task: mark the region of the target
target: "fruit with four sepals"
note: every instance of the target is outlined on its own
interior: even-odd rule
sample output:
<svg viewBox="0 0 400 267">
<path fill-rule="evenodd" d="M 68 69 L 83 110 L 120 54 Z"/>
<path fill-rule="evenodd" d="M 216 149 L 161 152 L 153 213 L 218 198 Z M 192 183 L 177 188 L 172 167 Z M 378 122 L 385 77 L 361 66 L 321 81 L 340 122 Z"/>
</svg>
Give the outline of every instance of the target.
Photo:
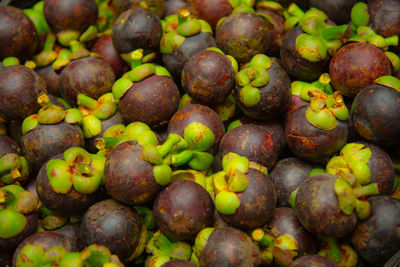
<svg viewBox="0 0 400 267">
<path fill-rule="evenodd" d="M 136 211 L 128 207 L 123 205 L 112 199 L 108 199 L 96 203 L 91 206 L 84 215 L 81 224 L 81 235 L 82 239 L 86 245 L 97 244 L 107 246 L 110 251 L 118 256 L 122 261 L 129 261 L 130 257 L 135 251 L 140 239 L 142 228 L 142 223 Z"/>
<path fill-rule="evenodd" d="M 209 105 L 213 105 L 221 103 L 232 91 L 235 81 L 235 72 L 229 59 L 224 55 L 218 52 L 210 50 L 203 50 L 191 56 L 184 66 L 182 73 L 182 85 L 188 95 L 200 104 Z"/>
<path fill-rule="evenodd" d="M 11 120 L 20 121 L 24 120 L 28 116 L 37 112 L 40 108 L 37 98 L 41 95 L 46 93 L 46 84 L 42 78 L 34 71 L 29 68 L 22 65 L 15 66 L 1 67 L 0 69 L 0 120 L 11 121 Z"/>
<path fill-rule="evenodd" d="M 38 222 L 38 218 L 37 209 L 38 201 L 34 195 L 18 185 L 8 185 L 0 188 L 0 221 L 2 222 L 0 225 L 0 251 L 11 252 L 17 247 L 19 243 L 32 234 L 37 230 Z"/>
<path fill-rule="evenodd" d="M 384 76 L 375 80 L 375 83 L 361 90 L 357 95 L 353 102 L 350 114 L 354 128 L 366 140 L 384 146 L 396 145 L 400 144 L 399 136 L 400 132 L 400 80 L 391 76 Z"/>
<path fill-rule="evenodd" d="M 193 181 L 183 180 L 171 182 L 162 192 L 161 190 L 154 202 L 153 211 L 156 222 L 160 230 L 167 236 L 173 240 L 193 240 L 200 231 L 206 227 L 210 226 L 213 220 L 214 210 L 214 205 L 210 195 L 202 186 Z"/>
<path fill-rule="evenodd" d="M 290 196 L 293 191 L 300 186 L 302 182 L 308 178 L 313 166 L 299 159 L 293 157 L 289 157 L 278 161 L 274 168 L 270 172 L 269 176 L 274 183 L 277 194 L 277 207 L 290 207 Z"/>
<path fill-rule="evenodd" d="M 42 166 L 36 178 L 36 188 L 38 196 L 43 205 L 52 210 L 68 216 L 83 214 L 92 204 L 105 198 L 105 193 L 101 186 L 104 181 L 104 171 L 105 157 L 89 153 L 80 147 L 73 147 L 68 149 L 62 154 L 57 155 L 53 157 Z"/>
</svg>

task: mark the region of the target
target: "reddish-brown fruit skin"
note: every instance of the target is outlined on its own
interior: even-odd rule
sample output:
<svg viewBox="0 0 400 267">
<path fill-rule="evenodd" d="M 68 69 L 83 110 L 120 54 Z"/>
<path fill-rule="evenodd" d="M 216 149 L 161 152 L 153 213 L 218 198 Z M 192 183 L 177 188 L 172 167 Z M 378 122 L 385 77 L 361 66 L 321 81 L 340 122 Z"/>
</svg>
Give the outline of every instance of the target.
<svg viewBox="0 0 400 267">
<path fill-rule="evenodd" d="M 80 234 L 80 223 L 68 223 L 61 227 L 53 231 L 64 235 L 69 239 L 71 243 L 73 248 L 74 248 L 78 251 L 80 251 L 84 248 Z"/>
<path fill-rule="evenodd" d="M 241 266 L 258 266 L 262 262 L 260 261 L 259 248 L 251 241 L 250 237 L 243 232 L 234 228 L 227 227 L 222 229 L 216 229 L 209 237 L 207 244 L 199 258 L 200 266 L 209 267 L 218 267 Z"/>
<path fill-rule="evenodd" d="M 231 64 L 227 57 L 215 51 L 203 50 L 193 55 L 186 63 L 183 69 L 182 76 L 182 85 L 192 99 L 206 105 L 214 105 L 220 103 L 231 93 L 235 80 L 235 74 Z"/>
<path fill-rule="evenodd" d="M 182 260 L 172 260 L 162 265 L 162 267 L 195 267 L 198 266 L 190 262 Z"/>
<path fill-rule="evenodd" d="M 29 58 L 34 54 L 38 44 L 38 35 L 34 25 L 30 19 L 24 14 L 23 10 L 9 6 L 0 6 L 0 60 L 6 57 L 13 56 L 17 57 L 21 60 L 25 60 Z"/>
<path fill-rule="evenodd" d="M 301 107 L 309 104 L 309 102 L 303 100 L 300 96 L 296 95 L 292 95 L 291 97 L 291 101 L 289 109 L 286 115 L 290 114 L 291 113 L 297 109 Z"/>
<path fill-rule="evenodd" d="M 378 34 L 384 37 L 388 37 L 396 35 L 400 38 L 400 2 L 396 0 L 373 0 L 368 2 L 368 12 L 370 16 L 370 24 L 374 31 Z M 400 45 L 393 48 L 396 52 L 400 52 Z"/>
<path fill-rule="evenodd" d="M 205 32 L 201 32 L 196 35 L 185 37 L 185 41 L 180 45 L 178 49 L 171 54 L 162 54 L 162 60 L 164 65 L 168 70 L 174 78 L 175 80 L 180 81 L 185 63 L 195 54 L 209 47 L 215 47 L 216 43 L 214 37 L 210 34 Z"/>
<path fill-rule="evenodd" d="M 113 68 L 116 79 L 117 78 L 121 77 L 123 74 L 129 70 L 129 66 L 127 64 L 121 57 L 119 53 L 113 44 L 111 34 L 99 38 L 93 46 L 91 50 L 96 53 L 97 53 L 102 56 L 105 61 Z"/>
<path fill-rule="evenodd" d="M 321 256 L 313 255 L 307 255 L 299 258 L 294 261 L 290 266 L 293 267 L 337 267 L 339 266 L 327 258 Z"/>
<path fill-rule="evenodd" d="M 11 121 L 12 120 L 21 121 L 28 116 L 37 112 L 41 107 L 36 100 L 41 93 L 46 93 L 46 84 L 42 78 L 34 71 L 22 65 L 18 65 L 16 66 L 9 66 L 0 69 L 0 116 L 7 120 Z"/>
<path fill-rule="evenodd" d="M 129 53 L 140 48 L 144 49 L 144 54 L 148 54 L 157 50 L 162 36 L 162 26 L 159 18 L 152 12 L 142 8 L 133 8 L 135 9 L 130 9 L 121 14 L 117 19 L 112 30 L 112 38 L 115 48 L 121 53 Z"/>
<path fill-rule="evenodd" d="M 298 36 L 304 33 L 301 27 L 297 26 L 286 33 L 283 38 L 281 48 L 280 54 L 283 67 L 286 69 L 287 73 L 297 79 L 304 81 L 313 81 L 318 80 L 321 74 L 325 73 L 328 69 L 329 63 L 331 59 L 328 54 L 325 59 L 317 62 L 312 62 L 307 60 L 303 58 L 297 53 L 296 46 L 296 40 Z"/>
<path fill-rule="evenodd" d="M 10 252 L 14 251 L 17 246 L 25 239 L 36 232 L 37 230 L 39 218 L 38 219 L 38 215 L 36 212 L 28 215 L 25 215 L 26 219 L 26 224 L 24 229 L 17 235 L 11 238 L 7 239 L 0 238 L 0 251 L 9 252 Z"/>
<path fill-rule="evenodd" d="M 308 106 L 304 106 L 289 114 L 286 123 L 285 132 L 288 146 L 292 153 L 299 158 L 315 163 L 325 164 L 331 157 L 343 147 L 346 142 L 348 135 L 348 131 L 347 124 L 339 120 L 335 129 L 327 131 L 317 128 L 310 124 L 306 118 L 305 112 Z"/>
<path fill-rule="evenodd" d="M 277 194 L 277 205 L 281 207 L 290 207 L 289 199 L 292 191 L 299 187 L 304 180 L 307 179 L 312 168 L 311 165 L 303 161 L 293 157 L 289 157 L 279 161 L 272 170 L 269 175 L 275 186 Z"/>
<path fill-rule="evenodd" d="M 163 14 L 164 10 L 165 1 L 163 0 L 115 0 L 111 0 L 112 4 L 116 9 L 119 15 L 124 12 L 130 9 L 141 7 L 142 7 L 143 2 L 149 8 L 145 8 L 155 13 L 157 16 L 161 18 Z"/>
<path fill-rule="evenodd" d="M 166 1 L 164 5 L 164 11 L 163 16 L 164 18 L 169 15 L 176 14 L 178 14 L 180 8 L 188 8 L 188 4 L 183 0 L 168 0 L 170 1 Z"/>
<path fill-rule="evenodd" d="M 210 148 L 208 152 L 214 154 L 218 151 L 218 147 L 223 136 L 225 132 L 224 126 L 221 120 L 217 114 L 213 110 L 206 106 L 198 104 L 192 104 L 187 106 L 186 106 L 179 110 L 174 114 L 169 122 L 168 127 L 168 133 L 174 133 L 183 136 L 184 130 L 187 126 L 193 122 L 197 122 L 201 123 L 210 129 L 213 133 L 215 138 L 214 145 Z"/>
<path fill-rule="evenodd" d="M 92 98 L 97 99 L 104 94 L 111 91 L 115 80 L 114 72 L 111 66 L 103 59 L 92 57 L 85 57 L 71 62 L 63 69 L 60 75 L 61 79 L 61 83 L 60 92 L 63 97 L 72 104 L 76 104 L 78 94 L 82 93 Z"/>
<path fill-rule="evenodd" d="M 145 123 L 152 127 L 156 128 L 167 124 L 169 120 L 178 108 L 180 99 L 179 90 L 172 79 L 164 76 L 152 75 L 144 80 L 134 83 L 122 97 L 119 102 L 119 110 L 124 119 L 128 122 L 140 121 Z"/>
<path fill-rule="evenodd" d="M 272 20 L 275 24 L 276 25 L 273 25 L 269 23 L 267 25 L 269 26 L 270 32 L 271 42 L 266 53 L 268 56 L 279 57 L 280 55 L 280 50 L 283 38 L 284 34 L 285 36 L 284 23 L 285 22 L 284 18 L 276 13 L 266 10 L 259 10 L 255 13 L 262 13 L 268 15 Z"/>
<path fill-rule="evenodd" d="M 62 153 L 70 147 L 84 147 L 84 137 L 82 131 L 79 126 L 71 125 L 65 122 L 58 123 L 60 124 L 50 125 L 40 124 L 21 138 L 21 147 L 24 155 L 29 164 L 30 170 L 35 174 L 43 164 L 53 156 Z"/>
<path fill-rule="evenodd" d="M 226 222 L 233 227 L 245 230 L 250 230 L 262 226 L 272 218 L 276 203 L 276 194 L 274 185 L 268 176 L 259 171 L 250 168 L 248 173 L 246 175 L 249 181 L 248 187 L 243 193 L 236 193 L 240 200 L 240 205 L 234 215 L 221 215 Z"/>
<path fill-rule="evenodd" d="M 221 228 L 229 227 L 229 225 L 227 223 L 218 212 L 215 208 L 214 210 L 214 216 L 213 223 L 211 227 L 218 229 L 223 229 Z"/>
<path fill-rule="evenodd" d="M 400 201 L 387 196 L 376 196 L 368 199 L 371 206 L 371 214 L 367 219 L 358 223 L 356 228 L 351 237 L 353 244 L 359 255 L 369 263 L 375 266 L 383 266 L 396 251 L 400 250 Z"/>
<path fill-rule="evenodd" d="M 70 192 L 66 194 L 60 194 L 55 192 L 52 188 L 49 182 L 46 170 L 47 161 L 38 172 L 36 179 L 36 191 L 40 201 L 49 209 L 60 213 L 66 216 L 78 215 L 82 215 L 91 205 L 99 201 L 104 199 L 106 195 L 103 189 L 101 188 L 92 194 L 82 194 L 78 192 L 72 187 Z M 51 158 L 58 159 L 64 159 L 62 154 L 57 155 Z"/>
<path fill-rule="evenodd" d="M 223 17 L 230 15 L 233 9 L 231 5 L 229 0 L 187 0 L 188 5 L 191 12 L 198 17 L 208 22 L 212 27 L 216 27 L 219 20 Z"/>
<path fill-rule="evenodd" d="M 350 233 L 355 227 L 357 222 L 357 218 L 354 212 L 350 215 L 346 215 L 341 212 L 336 194 L 334 188 L 335 183 L 338 177 L 328 174 L 317 174 L 305 180 L 301 185 L 297 194 L 295 204 L 295 209 L 297 217 L 301 223 L 307 230 L 316 235 L 326 238 L 340 238 Z"/>
<path fill-rule="evenodd" d="M 239 63 L 245 63 L 250 61 L 252 57 L 258 54 L 265 54 L 270 44 L 270 32 L 266 23 L 260 16 L 252 13 L 243 13 L 239 13 L 231 14 L 220 23 L 216 29 L 215 37 L 218 47 L 223 50 L 225 54 L 233 56 Z"/>
<path fill-rule="evenodd" d="M 202 186 L 192 181 L 186 180 L 179 180 L 172 183 L 165 189 L 159 193 L 154 203 L 153 212 L 156 222 L 160 230 L 171 239 L 176 240 L 193 240 L 202 229 L 211 225 L 213 221 L 214 209 L 214 205 L 210 195 Z"/>
<path fill-rule="evenodd" d="M 30 236 L 19 244 L 13 256 L 13 266 L 17 266 L 17 259 L 21 252 L 24 247 L 28 245 L 34 245 L 42 248 L 46 251 L 51 248 L 57 246 L 65 248 L 69 252 L 76 251 L 77 248 L 74 247 L 66 236 L 56 232 L 52 231 L 46 231 L 42 232 L 38 232 Z"/>
<path fill-rule="evenodd" d="M 105 186 L 108 192 L 112 197 L 121 202 L 128 205 L 139 205 L 147 203 L 155 198 L 162 187 L 154 180 L 153 171 L 153 165 L 148 162 L 141 159 L 141 154 L 144 148 L 135 141 L 129 141 L 120 144 L 112 150 L 107 159 L 104 172 Z"/>
<path fill-rule="evenodd" d="M 86 245 L 97 244 L 107 246 L 113 254 L 117 254 L 121 260 L 125 260 L 132 255 L 135 250 L 140 238 L 142 224 L 139 216 L 134 210 L 119 203 L 113 199 L 108 199 L 92 205 L 84 215 L 80 227 L 81 235 L 82 239 Z"/>
<path fill-rule="evenodd" d="M 295 211 L 293 209 L 286 207 L 281 207 L 276 209 L 275 209 L 272 220 L 268 223 L 267 229 L 269 229 L 276 237 L 284 234 L 288 234 L 296 240 L 298 245 L 297 253 L 296 257 L 300 257 L 306 254 L 312 254 L 316 253 L 319 247 L 319 243 L 316 237 L 306 230 L 297 219 Z"/>
<path fill-rule="evenodd" d="M 221 158 L 230 152 L 233 152 L 248 159 L 248 160 L 256 162 L 264 166 L 270 171 L 275 164 L 278 157 L 276 145 L 272 136 L 261 126 L 249 124 L 237 127 L 225 134 L 221 141 L 219 148 L 219 154 Z"/>
<path fill-rule="evenodd" d="M 258 104 L 252 107 L 247 107 L 241 102 L 240 95 L 240 88 L 237 84 L 234 90 L 237 103 L 238 106 L 246 115 L 259 120 L 268 120 L 275 119 L 282 116 L 288 109 L 290 105 L 291 93 L 291 83 L 289 77 L 280 63 L 280 60 L 271 57 L 272 64 L 268 71 L 270 78 L 267 85 L 257 88 L 261 91 L 260 101 Z"/>
<path fill-rule="evenodd" d="M 368 43 L 351 43 L 339 49 L 333 57 L 330 63 L 329 70 L 333 85 L 335 89 L 342 92 L 347 97 L 353 98 L 364 88 L 372 84 L 376 78 L 387 75 L 391 75 L 391 67 L 390 62 L 383 52 L 382 50 Z"/>
<path fill-rule="evenodd" d="M 0 135 L 0 158 L 7 154 L 12 153 L 20 155 L 21 149 L 20 149 L 18 144 L 10 137 L 6 135 Z"/>
<path fill-rule="evenodd" d="M 329 18 L 339 25 L 340 24 L 347 24 L 351 20 L 350 16 L 353 5 L 357 3 L 357 0 L 310 0 L 310 4 L 311 6 L 321 10 L 327 14 Z"/>
<path fill-rule="evenodd" d="M 89 26 L 94 24 L 96 21 L 98 13 L 98 9 L 95 0 L 44 0 L 44 14 L 46 21 L 53 32 L 59 32 L 63 30 L 77 30 L 81 32 L 85 31 Z"/>
<path fill-rule="evenodd" d="M 357 131 L 365 140 L 385 146 L 396 145 L 400 144 L 400 92 L 388 87 L 382 85 L 374 84 L 362 90 L 354 99 L 351 111 L 351 118 L 354 126 Z"/>
<path fill-rule="evenodd" d="M 60 83 L 61 79 L 60 78 L 60 74 L 56 73 L 52 65 L 48 65 L 48 66 L 36 69 L 35 70 L 40 76 L 43 79 L 47 86 L 47 91 L 51 94 L 55 96 L 59 96 L 60 94 L 59 90 L 61 85 Z"/>
</svg>

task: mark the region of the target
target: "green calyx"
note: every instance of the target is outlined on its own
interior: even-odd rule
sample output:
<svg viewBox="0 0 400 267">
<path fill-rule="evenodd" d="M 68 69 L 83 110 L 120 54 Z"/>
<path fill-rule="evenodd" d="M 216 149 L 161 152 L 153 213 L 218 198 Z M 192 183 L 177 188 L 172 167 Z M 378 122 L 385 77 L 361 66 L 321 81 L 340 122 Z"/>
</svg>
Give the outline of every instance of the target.
<svg viewBox="0 0 400 267">
<path fill-rule="evenodd" d="M 90 194 L 96 192 L 98 188 L 104 181 L 104 167 L 106 158 L 98 155 L 94 155 L 79 147 L 74 147 L 65 151 L 63 155 L 65 160 L 57 159 L 53 159 L 49 160 L 46 166 L 46 171 L 51 187 L 56 193 L 63 194 L 67 194 L 71 191 L 72 187 L 78 192 L 82 194 Z"/>
<path fill-rule="evenodd" d="M 185 169 L 187 170 L 177 170 L 173 171 L 171 178 L 171 182 L 172 182 L 180 180 L 189 180 L 195 182 L 200 185 L 205 189 L 208 191 L 207 179 L 203 173 L 197 170 L 189 169 Z"/>
<path fill-rule="evenodd" d="M 351 20 L 354 25 L 358 27 L 363 26 L 367 26 L 369 22 L 369 17 L 367 4 L 361 2 L 357 2 L 353 7 L 351 11 Z"/>
<path fill-rule="evenodd" d="M 223 122 L 225 122 L 232 118 L 235 114 L 236 108 L 236 102 L 235 98 L 231 93 L 229 96 L 225 98 L 223 102 L 213 106 L 214 111 L 215 111 Z"/>
<path fill-rule="evenodd" d="M 258 2 L 257 1 L 257 6 L 256 10 L 265 10 L 273 12 L 283 16 L 285 8 L 279 3 L 274 1 L 269 1 L 263 0 Z"/>
<path fill-rule="evenodd" d="M 25 215 L 29 214 L 36 211 L 38 205 L 38 201 L 33 194 L 25 190 L 21 187 L 17 185 L 8 185 L 0 188 L 0 221 L 2 222 L 0 225 L 0 238 L 6 239 L 14 237 L 21 233 L 25 227 L 27 222 Z"/>
<path fill-rule="evenodd" d="M 47 23 L 45 18 L 43 9 L 44 3 L 44 1 L 38 1 L 32 8 L 23 10 L 24 12 L 30 19 L 33 23 L 35 27 L 38 34 L 39 35 L 41 35 L 46 33 L 50 33 L 50 29 Z"/>
<path fill-rule="evenodd" d="M 16 183 L 18 181 L 22 181 L 26 180 L 29 176 L 29 167 L 27 162 L 25 158 L 14 153 L 10 153 L 0 157 L 0 182 L 7 185 Z"/>
<path fill-rule="evenodd" d="M 197 235 L 194 242 L 193 251 L 191 259 L 191 262 L 195 264 L 199 264 L 199 259 L 203 251 L 207 245 L 210 237 L 216 229 L 214 228 L 208 227 L 210 228 L 205 228 L 200 231 Z"/>
<path fill-rule="evenodd" d="M 39 245 L 28 244 L 22 248 L 18 256 L 16 261 L 18 266 L 51 266 L 52 264 L 56 264 L 61 261 L 62 258 L 68 254 L 68 251 L 64 247 L 58 246 L 52 247 L 45 251 L 43 247 Z"/>
<path fill-rule="evenodd" d="M 256 1 L 254 0 L 229 0 L 229 2 L 234 9 L 241 6 L 253 7 L 254 6 Z"/>
<path fill-rule="evenodd" d="M 163 54 L 171 54 L 175 52 L 182 44 L 185 40 L 185 37 L 180 35 L 180 34 L 175 31 L 171 31 L 169 32 L 164 34 L 161 40 L 160 45 L 160 52 Z"/>
<path fill-rule="evenodd" d="M 192 251 L 191 247 L 188 243 L 184 242 L 179 242 L 181 241 L 174 242 L 168 239 L 159 229 L 147 243 L 146 250 L 147 253 L 151 253 L 154 256 L 162 256 L 168 259 L 168 261 L 175 259 L 186 260 L 187 262 L 190 258 Z"/>
<path fill-rule="evenodd" d="M 357 254 L 353 248 L 346 244 L 342 244 L 334 245 L 332 247 L 332 242 L 330 241 L 325 241 L 323 245 L 323 249 L 318 252 L 319 257 L 320 256 L 325 257 L 336 263 L 340 266 L 356 266 L 358 259 L 358 258 Z"/>
<path fill-rule="evenodd" d="M 327 48 L 323 40 L 319 37 L 306 34 L 302 34 L 297 37 L 296 42 L 296 50 L 299 55 L 303 58 L 311 62 L 318 62 L 326 58 L 327 54 Z"/>
<path fill-rule="evenodd" d="M 391 76 L 383 76 L 378 78 L 373 82 L 376 84 L 377 84 L 391 88 L 399 92 L 400 92 L 400 81 L 398 78 Z"/>
<path fill-rule="evenodd" d="M 197 122 L 193 122 L 187 126 L 184 130 L 183 136 L 186 141 L 188 142 L 189 146 L 189 148 L 200 152 L 209 150 L 214 144 L 215 140 L 215 137 L 213 132 L 206 126 L 201 123 Z"/>
</svg>

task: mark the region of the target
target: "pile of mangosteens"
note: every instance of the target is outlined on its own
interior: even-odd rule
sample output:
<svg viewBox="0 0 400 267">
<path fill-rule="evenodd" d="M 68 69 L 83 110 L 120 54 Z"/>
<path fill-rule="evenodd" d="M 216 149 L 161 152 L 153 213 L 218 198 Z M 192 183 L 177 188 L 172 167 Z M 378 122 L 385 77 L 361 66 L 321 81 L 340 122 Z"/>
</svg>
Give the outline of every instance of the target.
<svg viewBox="0 0 400 267">
<path fill-rule="evenodd" d="M 400 0 L 394 0 L 97 0 L 38 0 L 32 1 L 0 1 L 0 267 L 107 267 L 274 266 L 287 267 L 332 266 L 349 267 L 372 266 L 398 266 L 400 245 Z"/>
</svg>

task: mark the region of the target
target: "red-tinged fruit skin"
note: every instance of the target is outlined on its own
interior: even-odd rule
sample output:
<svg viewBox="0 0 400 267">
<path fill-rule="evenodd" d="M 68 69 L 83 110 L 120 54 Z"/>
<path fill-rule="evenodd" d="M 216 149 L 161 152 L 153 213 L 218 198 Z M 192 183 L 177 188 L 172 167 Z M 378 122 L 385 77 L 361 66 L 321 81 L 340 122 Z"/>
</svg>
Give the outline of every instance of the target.
<svg viewBox="0 0 400 267">
<path fill-rule="evenodd" d="M 291 267 L 338 267 L 338 265 L 327 258 L 321 256 L 313 255 L 307 255 L 297 259 L 292 263 Z"/>
<path fill-rule="evenodd" d="M 352 234 L 351 239 L 356 250 L 359 256 L 367 262 L 375 266 L 383 266 L 400 248 L 400 201 L 388 196 L 375 196 L 367 199 L 371 206 L 371 214 L 367 219 L 358 223 L 356 228 Z"/>
<path fill-rule="evenodd" d="M 78 94 L 82 93 L 94 99 L 98 99 L 102 95 L 111 91 L 115 80 L 114 72 L 111 66 L 103 59 L 92 57 L 85 57 L 71 62 L 63 69 L 60 75 L 61 79 L 61 85 L 60 90 L 61 96 L 71 103 L 76 104 Z"/>
<path fill-rule="evenodd" d="M 60 96 L 60 94 L 59 90 L 61 85 L 60 80 L 61 82 L 60 74 L 56 73 L 52 65 L 48 65 L 48 66 L 36 69 L 35 70 L 45 82 L 47 86 L 47 91 L 51 94 L 55 96 Z"/>
<path fill-rule="evenodd" d="M 129 258 L 135 250 L 140 238 L 142 224 L 139 216 L 135 210 L 123 205 L 113 199 L 109 199 L 96 203 L 90 207 L 83 217 L 80 228 L 82 239 L 86 245 L 97 244 L 107 246 L 111 253 L 116 254 L 123 261 Z"/>
<path fill-rule="evenodd" d="M 303 226 L 312 233 L 318 236 L 326 238 L 334 238 L 334 239 L 343 237 L 350 233 L 355 227 L 357 222 L 357 218 L 354 212 L 350 215 L 344 214 L 340 209 L 338 199 L 334 189 L 336 181 L 339 177 L 329 174 L 317 174 L 305 180 L 300 186 L 296 196 L 295 205 L 295 209 L 297 217 Z"/>
<path fill-rule="evenodd" d="M 302 182 L 308 178 L 309 174 L 312 169 L 311 165 L 299 159 L 293 157 L 289 157 L 281 160 L 277 162 L 277 163 L 270 173 L 269 176 L 274 183 L 277 194 L 277 205 L 280 207 L 289 207 L 290 205 L 289 199 L 292 192 L 301 185 Z"/>
<path fill-rule="evenodd" d="M 231 5 L 229 0 L 187 0 L 188 5 L 191 12 L 198 17 L 208 22 L 212 27 L 216 27 L 219 20 L 223 17 L 230 15 L 233 9 L 232 5 Z"/>
<path fill-rule="evenodd" d="M 164 18 L 169 15 L 178 14 L 180 8 L 188 8 L 188 3 L 183 0 L 167 0 L 169 1 L 165 1 L 164 7 L 164 11 L 163 16 Z"/>
<path fill-rule="evenodd" d="M 172 260 L 162 265 L 162 267 L 195 267 L 198 266 L 190 262 L 182 260 Z M 167 2 L 169 2 L 168 0 Z"/>
<path fill-rule="evenodd" d="M 116 9 L 119 15 L 124 12 L 130 9 L 146 6 L 146 10 L 147 9 L 153 12 L 159 17 L 161 18 L 163 14 L 164 10 L 165 1 L 163 0 L 112 0 L 112 4 Z"/>
<path fill-rule="evenodd" d="M 0 6 L 0 60 L 7 57 L 13 56 L 17 57 L 21 60 L 29 59 L 35 52 L 38 45 L 38 35 L 34 25 L 31 20 L 27 17 L 21 9 L 10 6 Z"/>
<path fill-rule="evenodd" d="M 200 266 L 210 267 L 246 266 L 257 266 L 261 264 L 259 248 L 251 241 L 250 237 L 243 232 L 234 228 L 227 227 L 222 229 L 216 229 L 210 236 L 206 245 L 199 258 Z"/>
<path fill-rule="evenodd" d="M 74 250 L 80 251 L 84 248 L 80 234 L 80 222 L 76 222 L 78 223 L 68 223 L 61 227 L 53 231 L 66 236 L 70 241 Z"/>
<path fill-rule="evenodd" d="M 6 135 L 0 135 L 0 158 L 7 154 L 12 153 L 20 155 L 21 154 L 21 150 L 18 144 L 10 137 Z"/>
<path fill-rule="evenodd" d="M 200 231 L 212 224 L 214 215 L 214 205 L 210 195 L 202 186 L 193 181 L 185 180 L 179 180 L 172 183 L 159 193 L 154 203 L 153 212 L 156 222 L 161 231 L 171 239 L 174 240 L 193 240 Z"/>
<path fill-rule="evenodd" d="M 283 36 L 284 36 L 286 32 L 284 29 L 284 22 L 285 22 L 284 18 L 276 13 L 266 10 L 257 10 L 257 14 L 262 13 L 267 15 L 272 19 L 275 24 L 273 25 L 268 24 L 268 26 L 271 26 L 270 29 L 271 42 L 269 47 L 266 53 L 267 55 L 275 57 L 279 57 L 280 55 L 280 50 L 282 42 Z"/>
<path fill-rule="evenodd" d="M 104 172 L 105 186 L 108 193 L 117 200 L 125 204 L 132 205 L 139 205 L 147 203 L 154 199 L 162 187 L 155 181 L 153 173 L 153 165 L 148 162 L 141 159 L 141 155 L 143 147 L 135 141 L 129 141 L 120 144 L 111 151 L 106 161 Z"/>
<path fill-rule="evenodd" d="M 269 177 L 260 171 L 250 168 L 248 173 L 246 174 L 249 184 L 245 191 L 237 194 L 240 201 L 240 205 L 234 214 L 230 215 L 221 214 L 222 217 L 229 225 L 242 230 L 250 230 L 264 225 L 272 218 L 276 203 L 276 195 L 275 188 Z"/>
<path fill-rule="evenodd" d="M 39 95 L 46 92 L 46 83 L 37 73 L 29 68 L 22 65 L 15 66 L 11 66 L 0 68 L 0 117 L 1 117 L 9 121 L 13 120 L 18 121 L 22 121 L 26 117 L 37 112 L 42 107 L 38 104 L 37 99 Z"/>
<path fill-rule="evenodd" d="M 334 56 L 333 56 L 329 66 L 329 73 L 332 80 L 332 84 L 336 90 L 341 91 L 343 95 L 348 97 L 353 98 L 364 88 L 374 83 L 374 80 L 382 76 L 391 75 L 391 67 L 390 62 L 382 50 L 369 43 L 351 43 L 338 50 Z"/>
<path fill-rule="evenodd" d="M 325 164 L 330 158 L 333 155 L 341 149 L 345 145 L 348 135 L 348 131 L 347 124 L 338 120 L 337 126 L 332 130 L 323 130 L 313 126 L 306 120 L 305 112 L 308 106 L 303 106 L 288 115 L 286 122 L 285 132 L 288 146 L 292 153 L 299 158 L 315 163 L 320 163 Z"/>
<path fill-rule="evenodd" d="M 332 20 L 339 25 L 340 24 L 345 24 L 349 23 L 351 19 L 350 16 L 352 7 L 357 3 L 357 0 L 310 0 L 310 4 L 311 6 L 321 10 Z"/>
<path fill-rule="evenodd" d="M 385 86 L 377 84 L 373 84 L 363 89 L 354 99 L 350 114 L 354 126 L 358 133 L 367 141 L 386 146 L 395 145 L 400 145 L 400 92 Z"/>
<path fill-rule="evenodd" d="M 180 99 L 179 90 L 172 78 L 164 76 L 153 75 L 139 82 L 135 82 L 128 90 L 119 101 L 119 110 L 124 119 L 128 122 L 140 121 L 145 123 L 154 128 L 160 127 L 166 125 L 178 108 Z"/>
<path fill-rule="evenodd" d="M 98 13 L 98 9 L 95 0 L 44 0 L 44 14 L 46 21 L 53 32 L 59 32 L 63 30 L 77 30 L 81 32 L 85 31 L 89 26 L 94 24 L 96 21 Z"/>
</svg>

